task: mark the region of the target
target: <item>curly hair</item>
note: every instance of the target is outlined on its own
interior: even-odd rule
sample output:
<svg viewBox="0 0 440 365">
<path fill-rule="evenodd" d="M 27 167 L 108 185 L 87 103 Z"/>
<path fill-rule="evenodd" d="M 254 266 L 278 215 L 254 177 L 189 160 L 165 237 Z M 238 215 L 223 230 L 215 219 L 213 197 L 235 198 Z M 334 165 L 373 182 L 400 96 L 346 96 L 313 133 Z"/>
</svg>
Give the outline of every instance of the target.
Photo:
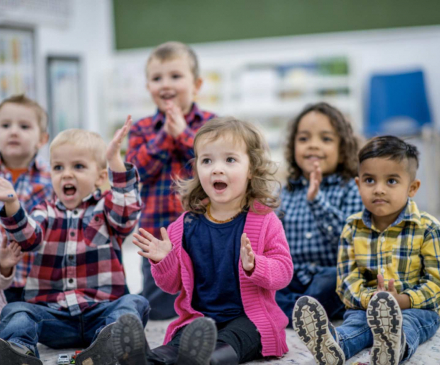
<svg viewBox="0 0 440 365">
<path fill-rule="evenodd" d="M 299 124 L 304 116 L 311 112 L 317 112 L 327 116 L 340 139 L 339 152 L 342 162 L 338 164 L 336 171 L 347 181 L 357 175 L 358 160 L 357 162 L 358 141 L 353 132 L 351 125 L 339 110 L 324 102 L 308 105 L 291 123 L 290 130 L 285 156 L 288 163 L 288 168 L 287 187 L 289 190 L 289 180 L 294 179 L 298 179 L 302 174 L 302 170 L 298 165 L 295 158 L 295 141 Z"/>
<path fill-rule="evenodd" d="M 244 143 L 246 147 L 246 151 L 249 157 L 250 178 L 247 187 L 246 193 L 242 202 L 242 207 L 248 207 L 258 214 L 266 211 L 260 208 L 256 209 L 253 203 L 258 202 L 264 205 L 268 210 L 277 208 L 280 203 L 278 195 L 275 191 L 280 191 L 275 187 L 281 185 L 275 177 L 277 166 L 269 157 L 269 149 L 267 144 L 261 133 L 253 124 L 230 117 L 223 117 L 209 120 L 205 125 L 200 128 L 195 137 L 194 144 L 195 157 L 192 161 L 194 173 L 194 177 L 188 180 L 176 179 L 175 183 L 183 205 L 184 209 L 196 213 L 206 213 L 206 199 L 209 198 L 202 186 L 197 171 L 198 149 L 201 140 L 206 140 L 213 141 L 226 136 L 232 138 L 234 143 Z"/>
</svg>

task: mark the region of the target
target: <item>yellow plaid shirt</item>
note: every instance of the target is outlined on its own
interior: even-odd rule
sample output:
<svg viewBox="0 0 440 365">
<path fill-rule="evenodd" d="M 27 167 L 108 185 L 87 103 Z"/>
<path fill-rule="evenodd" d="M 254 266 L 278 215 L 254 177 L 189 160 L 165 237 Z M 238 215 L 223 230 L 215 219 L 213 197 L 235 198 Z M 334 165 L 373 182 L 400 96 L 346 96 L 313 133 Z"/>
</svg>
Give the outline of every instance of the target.
<svg viewBox="0 0 440 365">
<path fill-rule="evenodd" d="M 365 310 L 373 294 L 377 289 L 377 274 L 381 273 L 384 277 L 386 286 L 390 279 L 394 279 L 397 292 L 409 295 L 411 302 L 411 308 L 435 310 L 440 315 L 440 224 L 438 220 L 429 214 L 419 211 L 414 201 L 408 200 L 407 206 L 392 225 L 382 232 L 378 231 L 371 222 L 371 213 L 365 210 L 349 217 L 342 233 L 338 255 L 337 274 L 337 292 L 347 308 Z"/>
</svg>

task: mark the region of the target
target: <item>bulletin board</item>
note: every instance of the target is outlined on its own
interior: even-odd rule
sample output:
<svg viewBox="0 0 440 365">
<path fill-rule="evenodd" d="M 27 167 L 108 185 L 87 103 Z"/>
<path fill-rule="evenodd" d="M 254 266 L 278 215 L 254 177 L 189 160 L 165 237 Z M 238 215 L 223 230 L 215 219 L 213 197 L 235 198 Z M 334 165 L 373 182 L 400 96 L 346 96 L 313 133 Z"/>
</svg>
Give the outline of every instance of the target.
<svg viewBox="0 0 440 365">
<path fill-rule="evenodd" d="M 25 93 L 29 98 L 34 99 L 36 95 L 35 78 L 35 49 L 34 32 L 30 29 L 7 27 L 0 26 L 0 101 L 13 95 Z"/>
<path fill-rule="evenodd" d="M 188 43 L 196 43 L 295 35 L 360 30 L 432 25 L 440 25 L 440 0 L 434 0 L 269 0 L 113 0 L 116 48 L 120 50 L 134 48 L 151 47 L 170 40 L 176 40 Z"/>
</svg>

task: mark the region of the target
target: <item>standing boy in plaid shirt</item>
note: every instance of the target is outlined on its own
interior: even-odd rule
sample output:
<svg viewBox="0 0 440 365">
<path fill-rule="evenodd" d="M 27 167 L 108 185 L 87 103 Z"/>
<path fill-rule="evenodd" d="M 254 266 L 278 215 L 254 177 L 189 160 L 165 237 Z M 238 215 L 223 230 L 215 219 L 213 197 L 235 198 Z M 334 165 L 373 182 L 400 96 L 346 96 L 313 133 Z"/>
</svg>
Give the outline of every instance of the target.
<svg viewBox="0 0 440 365">
<path fill-rule="evenodd" d="M 50 176 L 49 167 L 41 158 L 37 157 L 38 150 L 47 143 L 48 138 L 47 127 L 47 115 L 38 103 L 22 95 L 17 95 L 4 100 L 0 105 L 0 177 L 5 178 L 13 184 L 16 194 L 24 209 L 29 213 L 37 205 L 52 197 L 53 191 Z M 34 252 L 24 252 L 21 260 L 16 266 L 15 276 L 10 288 L 5 291 L 7 302 L 13 302 L 22 300 L 23 290 L 35 256 Z M 0 208 L 4 205 L 0 201 Z"/>
<path fill-rule="evenodd" d="M 191 171 L 190 159 L 194 158 L 193 146 L 194 136 L 198 129 L 208 120 L 214 117 L 214 114 L 199 109 L 194 101 L 202 83 L 199 73 L 197 56 L 191 48 L 179 42 L 168 42 L 157 47 L 149 57 L 146 67 L 147 87 L 158 109 L 155 115 L 140 120 L 130 129 L 127 161 L 136 165 L 141 176 L 143 208 L 139 226 L 156 237 L 160 237 L 160 227 L 166 227 L 177 219 L 183 211 L 179 198 L 172 189 L 172 180 L 178 176 L 182 178 L 190 177 Z M 174 301 L 177 295 L 169 295 L 157 287 L 151 274 L 151 266 L 148 259 L 143 258 L 144 287 L 142 294 L 148 299 L 152 308 L 150 319 L 164 319 L 176 316 L 174 309 Z"/>
<path fill-rule="evenodd" d="M 415 147 L 393 136 L 373 138 L 359 153 L 359 176 L 356 180 L 365 207 L 364 211 L 349 217 L 341 237 L 341 243 L 338 256 L 338 284 L 337 291 L 347 308 L 343 324 L 335 329 L 329 322 L 322 305 L 315 299 L 307 296 L 298 300 L 293 313 L 294 327 L 300 338 L 314 355 L 318 364 L 341 364 L 364 348 L 372 346 L 370 363 L 396 365 L 410 358 L 419 346 L 435 334 L 440 325 L 440 224 L 434 217 L 417 209 L 416 203 L 412 200 L 420 186 L 420 181 L 415 178 L 418 165 L 418 151 Z"/>
<path fill-rule="evenodd" d="M 64 131 L 55 138 L 50 147 L 51 177 L 57 199 L 53 202 L 46 201 L 35 208 L 30 216 L 22 207 L 11 184 L 6 179 L 0 179 L 0 200 L 4 202 L 4 207 L 0 212 L 1 221 L 10 239 L 16 240 L 23 250 L 37 252 L 25 289 L 25 302 L 10 303 L 3 310 L 0 325 L 0 359 L 8 359 L 10 364 L 42 365 L 38 356 L 37 341 L 55 348 L 90 346 L 77 357 L 77 364 L 98 365 L 110 365 L 116 363 L 110 343 L 112 324 L 123 314 L 131 313 L 137 316 L 145 326 L 148 317 L 149 307 L 147 299 L 137 295 L 126 295 L 126 285 L 121 256 L 121 245 L 137 223 L 141 205 L 138 189 L 138 173 L 132 164 L 124 164 L 120 156 L 121 141 L 128 133 L 132 121 L 128 117 L 124 127 L 116 133 L 108 148 L 100 136 L 92 132 L 74 129 Z M 107 177 L 107 160 L 111 190 L 102 194 L 99 188 Z"/>
</svg>

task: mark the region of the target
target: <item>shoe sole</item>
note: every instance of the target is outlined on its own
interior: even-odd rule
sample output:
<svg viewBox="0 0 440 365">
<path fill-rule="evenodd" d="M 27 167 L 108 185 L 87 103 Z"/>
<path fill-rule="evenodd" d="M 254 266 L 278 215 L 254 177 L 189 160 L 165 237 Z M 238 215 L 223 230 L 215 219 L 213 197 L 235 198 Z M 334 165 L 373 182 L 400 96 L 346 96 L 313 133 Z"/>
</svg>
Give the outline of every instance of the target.
<svg viewBox="0 0 440 365">
<path fill-rule="evenodd" d="M 114 354 L 121 365 L 148 365 L 148 362 L 146 358 L 146 343 L 144 329 L 139 319 L 135 316 L 131 314 L 125 314 L 120 317 L 112 328 L 112 338 Z"/>
<path fill-rule="evenodd" d="M 12 349 L 10 345 L 4 340 L 0 340 L 0 364 L 3 365 L 43 365 L 43 363 L 40 359 L 23 354 L 21 354 Z"/>
<path fill-rule="evenodd" d="M 371 353 L 371 357 L 370 361 L 372 365 L 398 365 L 400 360 L 400 353 L 402 330 L 402 326 L 403 318 L 398 304 L 395 298 L 390 294 L 386 292 L 378 292 L 370 301 L 367 310 L 367 322 L 373 334 L 374 341 Z"/>
<path fill-rule="evenodd" d="M 204 317 L 202 318 L 197 318 L 185 328 L 180 341 L 177 361 L 176 365 L 209 365 L 211 356 L 216 345 L 217 339 L 217 331 L 214 320 Z"/>
<path fill-rule="evenodd" d="M 107 342 L 112 335 L 112 328 L 115 324 L 111 324 L 104 327 L 98 335 L 97 339 L 89 347 L 79 354 L 77 356 L 75 362 L 78 365 L 116 365 L 117 363 L 115 357 L 108 350 Z"/>
<path fill-rule="evenodd" d="M 318 365 L 343 365 L 345 362 L 345 356 L 342 350 L 335 340 L 330 332 L 329 327 L 328 319 L 325 311 L 318 301 L 310 297 L 301 297 L 296 303 L 293 313 L 293 327 L 300 339 L 314 356 Z"/>
</svg>

